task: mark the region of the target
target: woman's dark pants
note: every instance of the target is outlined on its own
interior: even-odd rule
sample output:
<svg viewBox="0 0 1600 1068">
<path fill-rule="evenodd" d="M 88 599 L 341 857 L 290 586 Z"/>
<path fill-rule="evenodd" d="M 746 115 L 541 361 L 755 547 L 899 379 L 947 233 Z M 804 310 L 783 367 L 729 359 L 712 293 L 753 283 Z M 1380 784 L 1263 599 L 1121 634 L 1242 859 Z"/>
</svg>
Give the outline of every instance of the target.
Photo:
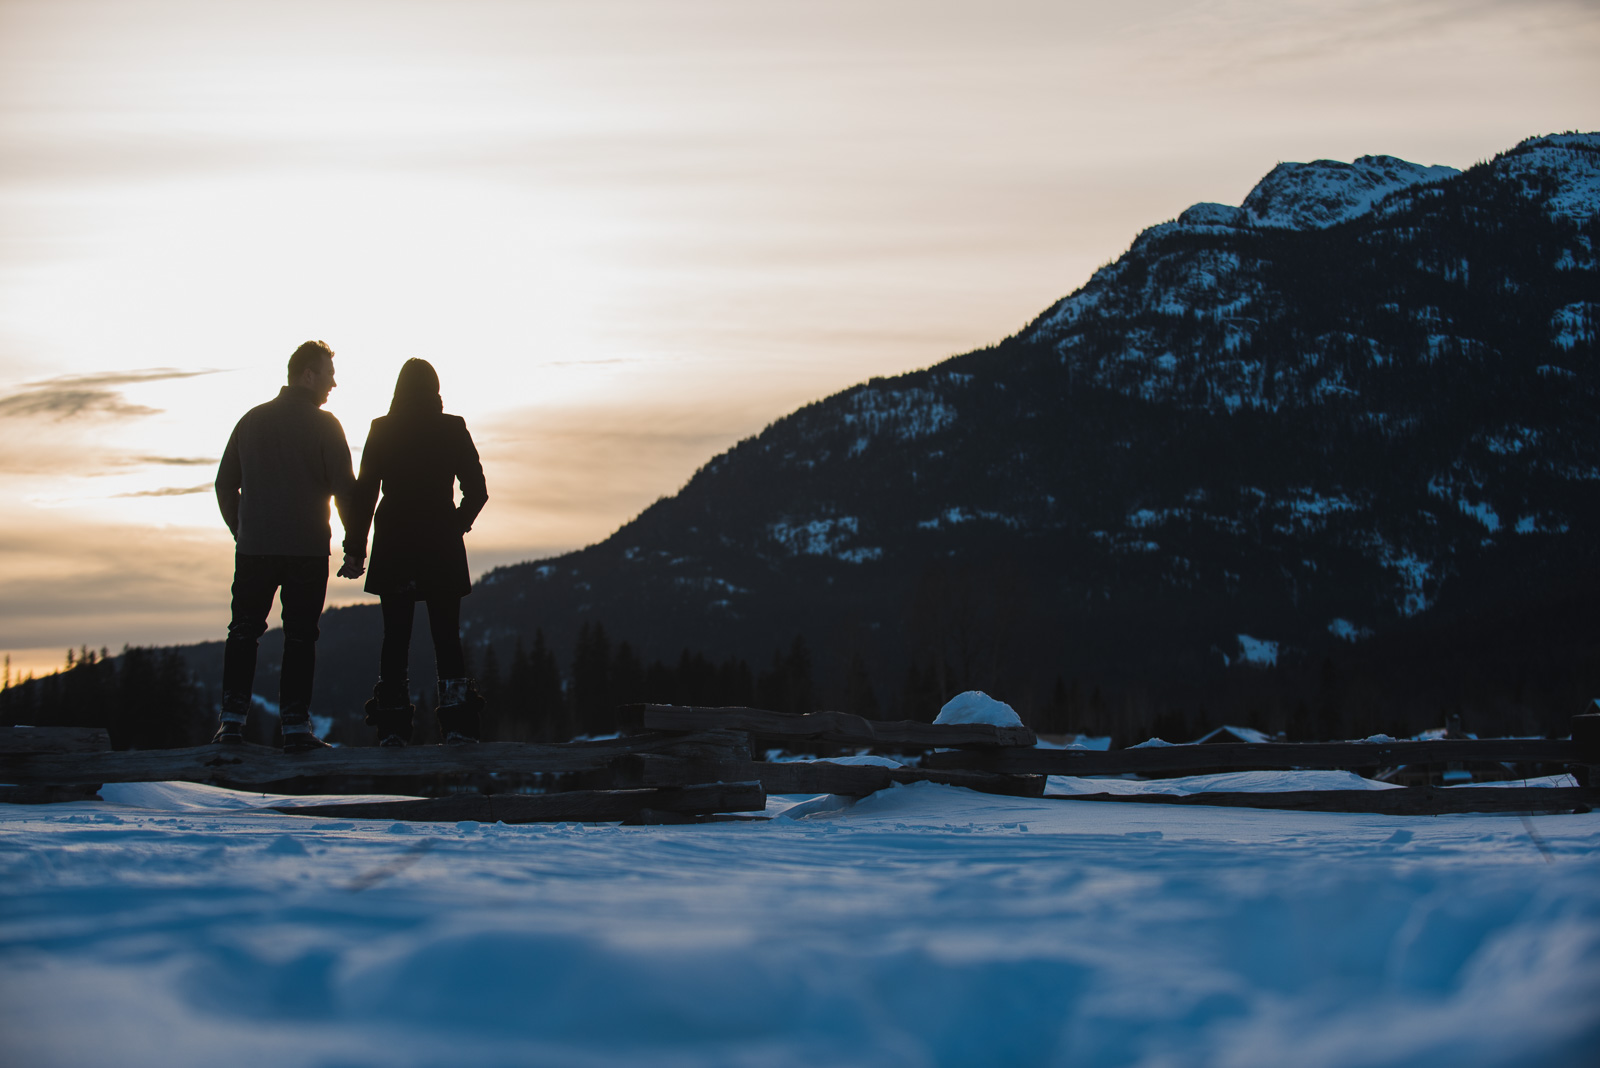
<svg viewBox="0 0 1600 1068">
<path fill-rule="evenodd" d="M 380 677 L 387 682 L 399 682 L 407 679 L 409 651 L 417 599 L 412 594 L 381 595 L 381 606 L 384 628 L 380 659 Z M 436 663 L 437 677 L 442 680 L 465 677 L 464 657 L 460 637 L 460 597 L 425 598 Z"/>
</svg>

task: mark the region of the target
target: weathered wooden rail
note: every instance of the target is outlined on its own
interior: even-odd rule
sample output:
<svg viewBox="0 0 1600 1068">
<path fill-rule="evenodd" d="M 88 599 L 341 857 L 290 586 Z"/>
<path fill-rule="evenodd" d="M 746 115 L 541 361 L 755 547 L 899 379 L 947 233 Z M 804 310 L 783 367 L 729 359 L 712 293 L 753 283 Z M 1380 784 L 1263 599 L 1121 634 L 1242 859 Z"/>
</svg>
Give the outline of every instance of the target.
<svg viewBox="0 0 1600 1068">
<path fill-rule="evenodd" d="M 1037 738 L 1032 730 L 1023 726 L 1004 727 L 985 724 L 932 724 L 910 721 L 875 721 L 847 713 L 822 711 L 799 715 L 744 707 L 707 707 L 652 704 L 620 705 L 619 718 L 625 730 L 683 732 L 713 729 L 743 730 L 759 741 L 779 744 L 807 740 L 842 746 L 893 747 L 902 749 L 967 748 L 997 749 L 1035 746 Z"/>
<path fill-rule="evenodd" d="M 1359 769 L 1407 764 L 1500 763 L 1572 767 L 1586 773 L 1600 763 L 1600 716 L 1575 717 L 1573 740 L 1445 740 L 1414 742 L 1208 744 L 1105 751 L 1037 749 L 1027 728 L 870 721 L 835 711 L 796 715 L 757 709 L 632 705 L 619 709 L 627 737 L 546 745 L 497 743 L 455 747 L 339 748 L 292 755 L 257 746 L 208 746 L 166 751 L 89 752 L 106 744 L 102 731 L 0 729 L 0 779 L 13 800 L 52 801 L 92 796 L 98 782 L 185 781 L 235 787 L 285 789 L 349 777 L 386 781 L 447 776 L 477 777 L 482 793 L 394 802 L 284 807 L 299 814 L 353 818 L 484 820 L 668 820 L 764 808 L 766 794 L 823 793 L 864 796 L 897 783 L 932 782 L 1015 796 L 1042 796 L 1048 775 L 1091 776 L 1196 772 L 1220 769 Z M 1600 802 L 1593 784 L 1575 788 L 1413 788 L 1367 791 L 1300 791 L 1284 793 L 1076 794 L 1061 800 L 1227 806 L 1399 814 L 1586 810 Z M 924 752 L 920 767 L 751 759 L 752 747 L 799 742 Z M 488 782 L 496 776 L 510 781 L 547 776 L 544 794 L 513 793 Z"/>
<path fill-rule="evenodd" d="M 897 783 L 933 782 L 1019 796 L 1042 796 L 1045 777 L 975 771 L 851 765 L 820 761 L 770 762 L 751 759 L 751 741 L 814 739 L 836 747 L 869 744 L 912 747 L 962 745 L 989 747 L 1034 743 L 1031 731 L 980 725 L 879 724 L 840 713 L 794 716 L 754 709 L 702 709 L 636 705 L 623 711 L 629 728 L 640 733 L 613 739 L 544 745 L 518 743 L 392 748 L 337 748 L 290 755 L 266 747 L 209 745 L 180 750 L 73 752 L 95 741 L 63 735 L 44 745 L 45 731 L 0 746 L 0 782 L 16 784 L 12 800 L 50 801 L 91 797 L 96 787 L 65 784 L 147 781 L 185 781 L 237 788 L 290 790 L 337 781 L 390 781 L 466 776 L 478 782 L 482 793 L 358 806 L 372 818 L 479 819 L 492 812 L 508 820 L 639 819 L 643 813 L 690 816 L 765 808 L 765 793 L 833 793 L 862 797 Z M 536 776 L 545 777 L 543 794 L 512 793 L 505 786 Z M 296 806 L 297 813 L 354 816 L 349 806 Z M 676 806 L 684 797 L 721 807 L 686 812 Z M 747 785 L 733 793 L 711 789 L 730 783 Z"/>
<path fill-rule="evenodd" d="M 1536 739 L 1468 739 L 1394 742 L 1288 743 L 1227 743 L 1167 746 L 1106 751 L 1059 749 L 1009 749 L 986 752 L 933 753 L 924 758 L 923 766 L 935 768 L 958 768 L 999 773 L 1083 776 L 1132 774 L 1143 775 L 1214 769 L 1257 770 L 1288 769 L 1328 769 L 1351 770 L 1409 764 L 1480 763 L 1525 763 L 1575 765 L 1589 762 L 1579 742 Z"/>
<path fill-rule="evenodd" d="M 0 752 L 0 782 L 20 783 L 180 781 L 235 787 L 259 787 L 302 779 L 338 776 L 408 777 L 462 774 L 574 774 L 586 772 L 621 772 L 624 778 L 632 767 L 689 773 L 738 763 L 749 758 L 742 735 L 724 731 L 545 745 L 503 742 L 463 746 L 424 746 L 397 748 L 341 747 L 289 755 L 272 748 L 252 745 L 210 745 L 174 750 L 137 750 L 72 754 Z"/>
</svg>

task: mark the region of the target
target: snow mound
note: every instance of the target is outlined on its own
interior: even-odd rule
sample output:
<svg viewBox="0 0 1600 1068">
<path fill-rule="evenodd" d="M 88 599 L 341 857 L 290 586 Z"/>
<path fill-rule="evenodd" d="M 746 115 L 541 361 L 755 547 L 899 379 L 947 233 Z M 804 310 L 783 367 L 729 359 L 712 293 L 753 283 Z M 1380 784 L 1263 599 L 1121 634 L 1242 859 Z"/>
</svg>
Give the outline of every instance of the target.
<svg viewBox="0 0 1600 1068">
<path fill-rule="evenodd" d="M 944 705 L 934 722 L 938 724 L 992 724 L 998 726 L 1023 726 L 1022 721 L 1012 707 L 991 697 L 982 691 L 972 690 L 959 694 Z"/>
<path fill-rule="evenodd" d="M 1206 744 L 1214 741 L 1222 743 L 1235 742 L 1251 744 L 1264 744 L 1273 743 L 1278 740 L 1258 729 L 1229 725 L 1225 725 L 1214 729 L 1196 740 L 1194 744 Z"/>
<path fill-rule="evenodd" d="M 1325 159 L 1307 163 L 1280 163 L 1260 181 L 1243 202 L 1243 212 L 1258 226 L 1305 230 L 1325 228 L 1364 214 L 1387 195 L 1402 189 L 1459 175 L 1461 171 L 1447 166 L 1423 166 L 1389 156 L 1364 156 L 1349 164 Z"/>
<path fill-rule="evenodd" d="M 903 762 L 890 757 L 878 755 L 856 755 L 852 756 L 840 756 L 820 758 L 817 762 L 854 766 L 874 766 L 892 768 L 899 768 L 905 766 Z"/>
<path fill-rule="evenodd" d="M 405 795 L 290 795 L 248 792 L 207 785 L 181 782 L 104 783 L 98 792 L 105 803 L 141 810 L 164 812 L 255 812 L 281 805 L 305 806 L 323 804 L 411 799 Z"/>
</svg>

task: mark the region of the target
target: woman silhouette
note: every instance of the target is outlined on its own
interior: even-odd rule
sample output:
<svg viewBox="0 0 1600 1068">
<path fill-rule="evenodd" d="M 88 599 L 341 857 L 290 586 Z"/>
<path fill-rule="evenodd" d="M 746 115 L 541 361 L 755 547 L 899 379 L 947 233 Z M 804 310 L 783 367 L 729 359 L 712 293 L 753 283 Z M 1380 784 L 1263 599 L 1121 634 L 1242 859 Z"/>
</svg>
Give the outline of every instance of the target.
<svg viewBox="0 0 1600 1068">
<path fill-rule="evenodd" d="M 355 497 L 356 506 L 344 545 L 346 559 L 338 574 L 352 579 L 363 573 L 369 523 L 373 528 L 372 559 L 364 589 L 380 597 L 384 627 L 379 680 L 367 705 L 367 723 L 377 729 L 379 746 L 402 746 L 410 740 L 414 708 L 409 699 L 408 654 L 417 600 L 426 602 L 436 661 L 440 737 L 447 743 L 477 742 L 480 735 L 479 715 L 483 700 L 466 674 L 459 629 L 461 598 L 472 590 L 463 538 L 488 500 L 480 458 L 462 417 L 443 414 L 439 378 L 429 362 L 410 358 L 400 369 L 388 415 L 373 420 L 362 456 Z M 458 507 L 454 499 L 457 479 L 463 496 Z"/>
</svg>

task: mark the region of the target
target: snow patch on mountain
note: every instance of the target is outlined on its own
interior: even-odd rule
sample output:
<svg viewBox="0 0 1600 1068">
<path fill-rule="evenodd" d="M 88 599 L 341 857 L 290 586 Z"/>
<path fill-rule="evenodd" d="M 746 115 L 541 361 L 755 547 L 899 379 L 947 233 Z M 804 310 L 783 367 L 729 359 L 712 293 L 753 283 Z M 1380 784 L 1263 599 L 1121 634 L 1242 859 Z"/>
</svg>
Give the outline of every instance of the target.
<svg viewBox="0 0 1600 1068">
<path fill-rule="evenodd" d="M 1236 659 L 1239 664 L 1263 668 L 1276 667 L 1279 651 L 1279 643 L 1273 640 L 1259 639 L 1243 633 L 1236 635 L 1239 651 Z"/>
<path fill-rule="evenodd" d="M 1593 218 L 1600 210 L 1600 132 L 1561 134 L 1532 138 L 1492 161 L 1491 166 L 1521 183 L 1524 195 L 1542 201 L 1551 217 L 1564 217 L 1581 222 Z"/>
<path fill-rule="evenodd" d="M 1393 607 L 1401 617 L 1412 617 L 1427 611 L 1433 603 L 1429 593 L 1435 582 L 1434 564 L 1413 552 L 1390 545 L 1381 535 L 1373 534 L 1369 540 L 1379 564 L 1386 569 L 1394 572 L 1399 581 L 1399 598 Z"/>
<path fill-rule="evenodd" d="M 1343 618 L 1334 618 L 1327 624 L 1327 631 L 1335 637 L 1345 641 L 1353 643 L 1372 636 L 1374 632 L 1370 628 L 1361 627 Z"/>
<path fill-rule="evenodd" d="M 1423 166 L 1387 155 L 1363 156 L 1350 164 L 1324 159 L 1309 163 L 1280 163 L 1260 181 L 1243 202 L 1242 211 L 1255 226 L 1319 230 L 1366 213 L 1387 195 L 1416 185 L 1435 182 L 1460 175 L 1460 170 L 1446 166 Z"/>
<path fill-rule="evenodd" d="M 938 394 L 925 388 L 889 389 L 868 386 L 857 391 L 846 398 L 846 410 L 841 417 L 845 425 L 860 429 L 869 438 L 888 435 L 899 441 L 907 441 L 930 435 L 949 428 L 957 418 L 957 411 Z M 853 447 L 852 454 L 858 454 L 859 450 Z"/>
<path fill-rule="evenodd" d="M 1596 338 L 1596 325 L 1600 320 L 1600 302 L 1581 301 L 1568 304 L 1558 309 L 1552 316 L 1550 326 L 1553 344 L 1569 352 L 1579 345 L 1593 344 Z"/>
<path fill-rule="evenodd" d="M 790 556 L 807 555 L 835 555 L 845 542 L 857 536 L 859 529 L 859 520 L 852 516 L 821 518 L 798 523 L 785 520 L 773 523 L 767 528 L 770 538 L 784 547 Z"/>
<path fill-rule="evenodd" d="M 953 526 L 977 520 L 984 520 L 998 522 L 1016 529 L 1020 524 L 1016 518 L 999 512 L 953 506 L 933 518 L 920 521 L 916 525 L 921 529 L 938 529 L 944 526 Z"/>
<path fill-rule="evenodd" d="M 1213 202 L 1202 202 L 1194 205 L 1179 215 L 1178 224 L 1188 227 L 1200 227 L 1204 226 L 1237 228 L 1249 225 L 1250 221 L 1248 214 L 1241 208 Z"/>
</svg>

